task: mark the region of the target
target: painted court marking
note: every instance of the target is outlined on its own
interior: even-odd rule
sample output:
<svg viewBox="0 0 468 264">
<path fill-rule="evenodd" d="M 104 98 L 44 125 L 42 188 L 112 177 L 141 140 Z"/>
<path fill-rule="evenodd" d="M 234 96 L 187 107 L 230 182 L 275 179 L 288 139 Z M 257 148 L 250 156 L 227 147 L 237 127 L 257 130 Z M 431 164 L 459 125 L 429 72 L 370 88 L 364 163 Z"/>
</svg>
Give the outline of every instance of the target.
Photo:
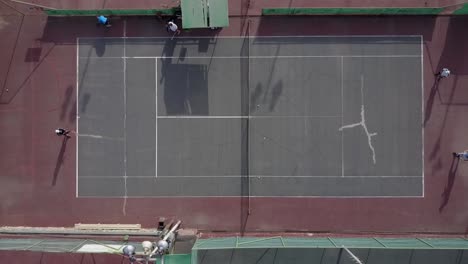
<svg viewBox="0 0 468 264">
<path fill-rule="evenodd" d="M 286 175 L 282 176 L 260 175 L 250 175 L 251 178 L 342 178 L 342 176 L 292 176 Z M 173 176 L 166 176 L 158 175 L 157 178 L 240 178 L 240 175 L 225 175 L 217 176 L 219 175 L 209 176 L 195 176 L 191 175 Z M 345 178 L 419 178 L 423 176 L 398 176 L 400 175 L 392 176 L 351 176 L 346 175 Z M 112 178 L 122 178 L 122 176 L 79 176 L 82 178 L 107 178 L 105 179 Z M 154 179 L 154 176 L 138 176 L 132 175 L 126 177 L 131 178 L 145 178 Z"/>
<path fill-rule="evenodd" d="M 341 57 L 341 81 L 340 86 L 341 84 L 341 126 L 343 126 L 344 112 L 344 59 L 345 58 Z M 342 130 L 341 137 L 341 163 L 342 161 L 341 168 L 341 173 L 344 178 L 344 133 Z"/>
<path fill-rule="evenodd" d="M 237 115 L 211 116 L 207 116 L 187 115 L 175 115 L 171 116 L 157 116 L 158 119 L 262 119 L 295 118 L 341 118 L 341 116 L 337 116 L 333 115 L 329 116 L 283 116 L 280 115 L 276 116 L 260 116 L 262 115 L 254 116 L 250 115 L 246 116 L 241 115 L 235 116 Z"/>
<path fill-rule="evenodd" d="M 128 192 L 127 187 L 127 133 L 127 89 L 126 78 L 127 72 L 126 45 L 126 37 L 124 40 L 124 46 L 123 53 L 124 51 L 123 64 L 123 76 L 124 98 L 124 119 L 123 123 L 124 129 L 124 191 L 125 193 L 122 207 L 122 211 L 123 215 L 126 215 L 127 195 Z"/>
<path fill-rule="evenodd" d="M 280 36 L 276 35 L 277 36 L 252 36 L 249 38 L 256 39 L 281 38 L 325 38 L 375 38 L 373 39 L 386 37 L 389 38 L 405 38 L 420 37 L 423 35 L 312 35 L 314 36 L 306 35 L 284 35 Z M 154 36 L 144 37 L 128 37 L 125 36 L 121 37 L 80 37 L 80 39 L 121 39 L 125 38 L 138 39 L 170 39 L 167 36 L 163 37 Z M 178 36 L 177 39 L 221 39 L 237 39 L 242 38 L 239 36 L 224 36 L 220 37 L 204 36 Z"/>
<path fill-rule="evenodd" d="M 424 69 L 424 65 L 423 60 L 424 62 L 423 49 L 423 45 L 424 41 L 423 39 L 423 35 L 420 35 L 420 39 L 421 45 L 420 43 L 421 59 L 421 69 L 420 67 L 421 73 L 421 97 L 423 101 L 424 99 Z M 423 191 L 422 197 L 426 196 L 425 195 L 424 168 L 425 168 L 424 155 L 424 141 L 425 143 L 424 136 L 425 136 L 424 132 L 424 128 L 423 127 L 421 128 L 422 134 L 422 184 L 422 189 L 423 187 L 422 193 Z M 422 110 L 421 111 L 421 124 L 424 124 L 424 120 L 425 112 L 424 104 L 422 101 L 421 106 Z"/>
<path fill-rule="evenodd" d="M 279 55 L 277 56 L 249 56 L 251 57 L 243 56 L 188 56 L 183 59 L 250 59 L 267 59 L 290 58 L 298 58 L 296 59 L 305 58 L 359 58 L 420 58 L 420 55 L 303 55 L 299 56 L 291 55 Z M 135 59 L 178 59 L 181 57 L 175 56 L 130 56 L 128 57 L 124 56 L 116 57 L 110 56 L 108 57 L 78 57 L 81 59 Z"/>
<path fill-rule="evenodd" d="M 155 115 L 156 117 L 154 123 L 155 121 L 155 176 L 153 177 L 157 178 L 158 176 L 158 59 L 155 59 Z"/>
<path fill-rule="evenodd" d="M 311 196 L 261 196 L 250 195 L 251 198 L 309 198 L 317 199 L 315 198 L 325 199 L 348 199 L 352 198 L 359 199 L 391 199 L 414 198 L 425 198 L 422 196 L 319 196 L 315 195 Z M 182 199 L 191 198 L 208 198 L 212 199 L 221 198 L 238 198 L 242 196 L 234 196 L 230 195 L 224 196 L 215 195 L 211 196 L 172 196 L 162 195 L 160 196 L 132 196 L 128 198 L 133 199 L 143 199 L 166 198 L 184 198 Z M 113 199 L 121 199 L 125 197 L 121 196 L 82 196 L 77 198 L 88 199 L 98 198 Z"/>
<path fill-rule="evenodd" d="M 78 128 L 79 116 L 78 101 L 79 95 L 78 91 L 79 83 L 79 59 L 83 58 L 90 59 L 122 59 L 124 63 L 124 129 L 126 129 L 126 72 L 126 59 L 155 59 L 155 77 L 156 131 L 155 176 L 128 176 L 126 165 L 127 147 L 125 142 L 124 147 L 125 151 L 124 166 L 125 195 L 121 197 L 91 196 L 79 197 L 82 198 L 102 197 L 111 198 L 124 198 L 122 211 L 124 215 L 126 214 L 127 192 L 127 178 L 187 178 L 200 177 L 204 178 L 211 177 L 215 178 L 230 177 L 240 177 L 239 175 L 225 176 L 162 176 L 157 174 L 157 161 L 158 153 L 157 146 L 158 130 L 157 119 L 241 119 L 282 118 L 341 118 L 341 126 L 338 131 L 349 129 L 361 126 L 367 135 L 369 147 L 372 152 L 372 156 L 374 164 L 376 163 L 375 150 L 372 144 L 372 137 L 377 136 L 376 132 L 370 133 L 367 127 L 365 116 L 365 109 L 363 88 L 364 82 L 364 76 L 361 76 L 361 121 L 357 123 L 346 125 L 343 124 L 343 102 L 344 104 L 343 91 L 344 87 L 343 80 L 343 58 L 421 58 L 421 75 L 422 99 L 424 94 L 423 73 L 423 40 L 421 35 L 394 36 L 390 35 L 372 36 L 270 36 L 265 38 L 303 37 L 308 38 L 315 37 L 319 38 L 342 37 L 366 37 L 370 38 L 387 37 L 412 37 L 419 36 L 421 39 L 421 55 L 332 55 L 322 56 L 318 55 L 294 56 L 214 56 L 215 57 L 203 56 L 185 57 L 185 59 L 201 59 L 205 58 L 232 59 L 239 59 L 248 58 L 252 59 L 305 58 L 341 58 L 341 115 L 331 116 L 253 116 L 249 115 L 245 116 L 193 116 L 189 115 L 173 116 L 158 116 L 158 107 L 157 103 L 158 97 L 158 59 L 173 58 L 180 58 L 175 56 L 158 56 L 126 57 L 126 37 L 124 31 L 124 37 L 118 37 L 114 39 L 124 39 L 124 54 L 120 57 L 79 57 L 79 39 L 103 39 L 99 37 L 93 38 L 77 38 L 76 84 L 77 90 L 76 94 L 77 98 L 76 107 L 77 116 L 76 121 L 76 132 L 79 137 L 86 137 L 98 139 L 104 139 L 125 140 L 126 130 L 123 139 L 115 138 L 111 138 L 100 135 L 79 134 Z M 360 178 L 422 178 L 422 196 L 325 196 L 328 198 L 403 198 L 407 197 L 414 198 L 419 198 L 424 197 L 424 144 L 422 144 L 423 161 L 422 176 L 352 176 L 344 175 L 344 141 L 342 132 L 342 151 L 341 155 L 342 163 L 342 171 L 340 176 L 272 176 L 250 175 L 250 177 L 257 178 L 278 178 L 282 177 L 293 178 L 332 178 L 337 177 Z M 78 197 L 78 155 L 79 151 L 77 142 L 76 151 L 76 197 Z M 122 178 L 122 176 L 79 176 L 83 178 Z M 261 197 L 294 197 L 323 198 L 324 196 L 258 196 Z M 190 197 L 239 197 L 237 196 L 175 196 L 179 198 Z M 132 198 L 174 197 L 172 196 L 158 196 L 132 196 Z M 180 37 L 178 38 L 197 39 L 200 37 Z M 422 118 L 424 118 L 424 106 L 422 103 Z M 166 37 L 149 37 L 152 38 L 168 38 Z M 423 137 L 424 143 L 424 132 L 421 128 Z M 146 37 L 134 37 L 137 38 L 148 38 Z M 240 38 L 238 37 L 226 37 L 229 38 Z M 201 37 L 202 38 L 213 38 L 211 37 Z"/>
<path fill-rule="evenodd" d="M 78 122 L 79 122 L 79 74 L 79 46 L 80 48 L 79 42 L 80 38 L 76 38 L 76 52 L 77 56 L 76 61 L 76 110 L 75 108 L 76 114 L 75 128 L 77 137 L 76 148 L 76 162 L 75 164 L 76 168 L 75 197 L 78 197 L 79 193 L 78 186 L 79 181 L 78 177 L 79 173 L 78 159 L 79 155 L 79 126 Z"/>
</svg>

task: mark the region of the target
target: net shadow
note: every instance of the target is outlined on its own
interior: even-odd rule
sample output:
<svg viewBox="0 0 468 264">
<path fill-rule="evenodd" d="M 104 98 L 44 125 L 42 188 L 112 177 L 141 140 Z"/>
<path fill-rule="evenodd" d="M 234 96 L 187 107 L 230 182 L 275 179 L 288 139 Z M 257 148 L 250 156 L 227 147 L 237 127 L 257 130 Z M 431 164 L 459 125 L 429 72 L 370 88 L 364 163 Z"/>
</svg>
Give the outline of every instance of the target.
<svg viewBox="0 0 468 264">
<path fill-rule="evenodd" d="M 241 118 L 241 192 L 240 200 L 241 204 L 240 221 L 241 235 L 243 235 L 245 231 L 250 213 L 250 161 L 249 156 L 250 152 L 249 145 L 249 126 L 250 118 Z M 244 34 L 244 38 L 240 54 L 241 60 L 240 64 L 241 84 L 241 115 L 245 117 L 250 115 L 249 103 L 250 91 L 250 83 L 249 50 L 250 46 L 249 39 L 249 25 Z"/>
</svg>

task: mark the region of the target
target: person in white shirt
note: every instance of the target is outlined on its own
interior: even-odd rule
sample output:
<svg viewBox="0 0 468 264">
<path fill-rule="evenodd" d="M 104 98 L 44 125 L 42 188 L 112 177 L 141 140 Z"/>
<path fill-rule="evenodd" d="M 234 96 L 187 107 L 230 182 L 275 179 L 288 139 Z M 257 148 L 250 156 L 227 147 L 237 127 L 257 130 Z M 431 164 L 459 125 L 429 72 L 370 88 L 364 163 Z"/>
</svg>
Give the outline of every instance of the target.
<svg viewBox="0 0 468 264">
<path fill-rule="evenodd" d="M 453 152 L 453 156 L 457 158 L 461 159 L 465 161 L 468 161 L 468 150 L 466 150 L 464 151 L 459 153 L 455 152 Z"/>
<path fill-rule="evenodd" d="M 448 68 L 444 68 L 437 74 L 435 75 L 438 76 L 438 79 L 445 78 L 449 77 L 450 75 L 450 70 Z"/>
<path fill-rule="evenodd" d="M 168 32 L 173 33 L 178 35 L 180 34 L 180 30 L 178 28 L 177 23 L 176 25 L 173 21 L 169 21 L 167 24 L 166 29 Z"/>
</svg>

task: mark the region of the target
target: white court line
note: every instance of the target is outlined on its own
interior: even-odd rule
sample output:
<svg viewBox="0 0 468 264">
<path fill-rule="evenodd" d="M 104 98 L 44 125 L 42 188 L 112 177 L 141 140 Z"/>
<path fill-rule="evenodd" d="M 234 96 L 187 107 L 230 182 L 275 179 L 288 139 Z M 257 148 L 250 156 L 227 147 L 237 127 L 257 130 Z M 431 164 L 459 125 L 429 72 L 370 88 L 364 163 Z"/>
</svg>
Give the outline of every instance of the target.
<svg viewBox="0 0 468 264">
<path fill-rule="evenodd" d="M 423 35 L 315 35 L 311 36 L 303 35 L 285 35 L 281 36 L 251 36 L 255 39 L 278 38 L 321 38 L 384 38 L 388 37 L 403 38 L 417 37 L 421 37 Z M 205 38 L 212 39 L 242 39 L 242 36 L 223 36 L 219 37 L 205 36 L 179 36 L 178 39 L 207 39 Z M 128 39 L 170 39 L 170 37 L 164 37 L 152 36 L 150 37 L 132 37 Z M 127 37 L 80 37 L 83 39 L 122 39 Z"/>
<path fill-rule="evenodd" d="M 344 86 L 344 79 L 343 81 L 344 75 L 344 61 L 343 63 L 344 58 L 342 56 L 341 58 L 341 127 L 343 127 L 344 111 L 344 90 L 343 92 Z M 344 177 L 344 132 L 342 129 L 341 134 L 341 162 L 342 160 L 341 169 L 342 177 Z"/>
<path fill-rule="evenodd" d="M 248 70 L 247 75 L 248 73 L 247 84 L 247 114 L 248 116 L 246 121 L 247 125 L 247 132 L 246 130 L 247 135 L 246 139 L 247 143 L 247 166 L 248 172 L 247 170 L 248 192 L 248 215 L 250 215 L 251 211 L 251 180 L 250 173 L 251 175 L 250 158 L 251 154 L 250 149 L 250 124 L 251 114 L 250 91 L 251 86 L 250 88 L 251 82 L 250 84 L 251 76 L 251 57 L 250 52 L 251 54 L 250 48 L 251 50 L 250 27 L 250 20 L 248 21 L 247 32 L 247 45 L 248 55 L 247 53 Z"/>
<path fill-rule="evenodd" d="M 125 195 L 122 207 L 122 212 L 124 216 L 126 215 L 127 195 L 127 130 L 126 132 L 127 124 L 127 92 L 126 75 L 127 71 L 126 58 L 126 40 L 124 37 L 123 60 L 123 76 L 124 98 L 124 118 L 123 122 L 124 130 L 124 180 L 124 187 Z"/>
<path fill-rule="evenodd" d="M 424 160 L 424 131 L 424 118 L 425 114 L 424 103 L 424 75 L 423 50 L 423 44 L 424 40 L 423 39 L 423 35 L 421 35 L 420 38 L 421 43 L 420 47 L 421 51 L 421 105 L 422 111 L 421 120 L 422 142 L 422 185 L 423 191 L 422 189 L 423 195 L 422 195 L 424 198 L 425 194 L 425 186 L 424 175 L 425 177 L 424 170 L 425 163 Z"/>
<path fill-rule="evenodd" d="M 421 75 L 423 75 L 423 51 L 421 47 L 421 55 L 420 56 L 412 55 L 409 56 L 413 57 L 421 57 L 421 62 L 422 66 L 421 71 Z M 422 39 L 422 35 L 404 35 L 406 36 L 398 35 L 395 36 L 391 35 L 382 35 L 387 37 L 391 36 L 396 37 L 407 37 L 418 36 Z M 78 51 L 78 37 L 77 40 L 77 95 L 78 93 L 78 56 L 79 58 Z M 424 183 L 424 140 L 423 141 L 423 185 Z M 269 36 L 272 37 L 312 37 L 310 36 Z M 77 173 L 77 181 L 78 179 L 78 145 L 77 148 L 77 169 L 76 167 Z M 348 36 L 322 36 L 325 37 L 350 37 Z M 139 58 L 137 57 L 122 57 L 123 59 L 130 58 Z M 364 37 L 380 37 L 378 36 L 361 36 Z M 143 58 L 159 58 L 157 57 L 140 57 Z M 424 89 L 423 80 L 422 78 L 422 90 Z M 350 56 L 353 57 L 365 57 L 363 56 Z M 77 99 L 77 110 L 78 108 L 78 97 Z M 78 183 L 77 185 L 77 196 L 78 194 Z M 398 198 L 404 197 L 402 196 L 395 196 Z M 321 36 L 311 36 L 314 37 L 323 37 Z M 422 133 L 424 138 L 424 130 Z M 361 37 L 359 36 L 351 36 L 354 37 Z M 423 45 L 422 40 L 421 42 L 421 46 Z M 352 197 L 358 197 L 356 196 L 349 196 Z M 305 57 L 303 56 L 297 56 L 300 57 Z M 324 56 L 327 57 L 332 57 L 330 56 Z M 375 56 L 369 56 L 372 57 L 377 57 Z M 229 58 L 234 58 L 232 57 L 226 57 Z M 370 177 L 368 176 L 362 176 L 365 177 Z M 225 196 L 219 196 L 222 197 L 227 197 Z M 424 192 L 424 187 L 423 189 L 423 194 Z M 163 38 L 167 38 L 165 37 L 160 37 Z M 347 57 L 345 56 L 340 56 L 343 57 Z M 85 58 L 89 58 L 87 57 L 82 57 Z M 78 120 L 77 119 L 77 124 L 78 124 Z M 78 125 L 77 126 L 77 131 L 78 129 Z M 268 197 L 266 196 L 261 196 L 264 197 Z M 379 197 L 383 197 L 381 196 L 376 196 Z M 146 37 L 142 37 L 140 38 L 144 38 Z M 208 37 L 206 38 L 210 38 L 212 37 Z M 424 94 L 424 90 L 422 93 Z M 305 197 L 309 197 L 311 196 L 307 196 Z M 338 197 L 342 197 L 344 196 L 340 196 Z M 409 197 L 413 197 L 415 196 L 411 196 Z M 400 57 L 399 54 L 398 57 Z"/>
<path fill-rule="evenodd" d="M 267 119 L 288 118 L 340 118 L 342 117 L 338 115 L 326 116 L 203 116 L 179 115 L 175 115 L 173 116 L 157 116 L 158 119 Z"/>
<path fill-rule="evenodd" d="M 76 134 L 79 135 L 79 123 L 78 125 L 79 120 L 78 115 L 79 117 L 79 94 L 78 92 L 79 86 L 79 40 L 81 38 L 76 38 L 76 118 Z M 75 162 L 76 170 L 76 177 L 75 175 L 76 180 L 75 182 L 76 186 L 76 190 L 75 197 L 78 197 L 79 190 L 78 189 L 78 177 L 79 173 L 78 166 L 79 165 L 78 161 L 79 153 L 78 149 L 79 147 L 79 137 L 77 137 L 76 142 L 76 164 Z"/>
<path fill-rule="evenodd" d="M 246 58 L 255 59 L 266 59 L 289 58 L 338 58 L 342 57 L 349 58 L 418 58 L 422 56 L 420 55 L 402 54 L 404 55 L 289 55 L 267 56 L 249 56 L 251 57 L 243 56 L 192 56 L 184 57 L 184 59 L 248 59 Z M 179 59 L 179 56 L 131 56 L 124 59 L 160 59 L 158 58 L 167 59 Z M 108 56 L 110 57 L 81 57 L 79 58 L 94 59 L 121 59 L 125 57 L 114 57 Z"/>
<path fill-rule="evenodd" d="M 410 199 L 419 198 L 425 198 L 422 196 L 361 196 L 363 195 L 357 196 L 320 196 L 314 195 L 316 196 L 251 196 L 251 198 L 265 198 L 298 199 L 302 198 L 325 199 L 374 199 L 378 198 L 385 199 L 403 199 L 412 198 Z M 133 199 L 137 199 L 160 198 L 171 198 L 175 199 L 180 198 L 180 199 L 191 198 L 200 198 L 207 199 L 211 198 L 215 199 L 226 198 L 239 198 L 244 197 L 240 195 L 238 196 L 221 196 L 217 195 L 209 196 L 169 196 L 132 196 L 127 198 Z M 98 198 L 109 199 L 122 199 L 122 196 L 83 196 L 77 198 L 86 199 L 94 199 Z"/>
<path fill-rule="evenodd" d="M 158 176 L 158 59 L 155 59 L 155 129 L 155 174 L 154 178 L 157 178 Z"/>
<path fill-rule="evenodd" d="M 263 178 L 261 179 L 270 178 L 343 178 L 342 176 L 303 176 L 277 176 L 255 175 L 250 175 L 251 178 Z M 159 175 L 158 178 L 175 178 L 173 179 L 180 178 L 240 178 L 243 176 L 237 175 L 212 176 L 192 176 L 188 175 L 182 176 L 163 176 Z M 345 176 L 344 178 L 421 178 L 421 176 Z M 81 178 L 100 179 L 121 179 L 123 176 L 80 176 Z M 139 176 L 133 175 L 135 176 L 126 176 L 129 178 L 145 178 L 154 179 L 154 176 Z"/>
</svg>

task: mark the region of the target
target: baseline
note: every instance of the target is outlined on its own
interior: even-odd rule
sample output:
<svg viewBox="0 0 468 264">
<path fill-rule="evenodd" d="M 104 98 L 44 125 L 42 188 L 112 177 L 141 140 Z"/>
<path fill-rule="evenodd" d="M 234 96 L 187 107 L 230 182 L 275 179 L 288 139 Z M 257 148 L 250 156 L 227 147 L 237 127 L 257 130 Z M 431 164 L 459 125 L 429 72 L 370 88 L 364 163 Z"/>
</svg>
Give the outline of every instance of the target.
<svg viewBox="0 0 468 264">
<path fill-rule="evenodd" d="M 343 176 L 319 176 L 321 175 L 313 176 L 296 176 L 298 175 L 292 176 L 286 175 L 282 176 L 274 175 L 271 176 L 267 175 L 251 175 L 248 177 L 257 178 L 343 178 Z M 239 178 L 243 177 L 240 175 L 208 176 L 192 176 L 188 175 L 182 176 L 163 176 L 159 175 L 158 178 Z M 423 176 L 344 176 L 344 178 L 420 178 Z M 122 176 L 80 176 L 80 178 L 110 178 L 108 179 L 115 178 L 122 178 Z M 128 176 L 128 178 L 154 178 L 154 176 Z"/>
<path fill-rule="evenodd" d="M 266 59 L 289 58 L 420 58 L 422 55 L 416 55 L 406 54 L 404 55 L 299 55 L 289 55 L 267 56 L 188 56 L 183 59 L 205 59 L 203 58 L 212 59 Z M 138 56 L 120 57 L 116 57 L 111 56 L 107 57 L 78 57 L 81 59 L 180 59 L 180 56 Z"/>
</svg>

